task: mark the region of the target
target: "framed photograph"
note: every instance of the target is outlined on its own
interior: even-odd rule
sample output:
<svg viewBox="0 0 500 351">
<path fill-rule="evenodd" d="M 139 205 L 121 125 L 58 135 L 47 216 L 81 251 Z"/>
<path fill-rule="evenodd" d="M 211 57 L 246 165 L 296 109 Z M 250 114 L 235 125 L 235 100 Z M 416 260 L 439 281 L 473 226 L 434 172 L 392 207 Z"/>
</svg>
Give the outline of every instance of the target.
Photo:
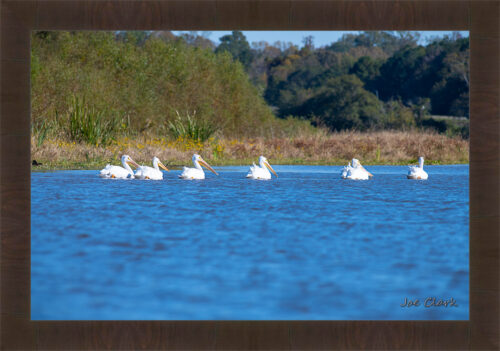
<svg viewBox="0 0 500 351">
<path fill-rule="evenodd" d="M 35 31 L 31 38 L 32 163 L 31 202 L 31 320 L 467 320 L 469 316 L 468 244 L 469 220 L 468 187 L 469 32 L 387 31 L 350 32 L 326 31 L 233 31 L 201 32 L 153 31 Z"/>
<path fill-rule="evenodd" d="M 28 2 L 3 1 L 2 6 L 2 162 L 1 172 L 2 200 L 2 347 L 9 349 L 137 349 L 249 349 L 397 348 L 409 349 L 498 348 L 498 151 L 498 81 L 498 2 L 414 2 L 190 1 Z"/>
</svg>

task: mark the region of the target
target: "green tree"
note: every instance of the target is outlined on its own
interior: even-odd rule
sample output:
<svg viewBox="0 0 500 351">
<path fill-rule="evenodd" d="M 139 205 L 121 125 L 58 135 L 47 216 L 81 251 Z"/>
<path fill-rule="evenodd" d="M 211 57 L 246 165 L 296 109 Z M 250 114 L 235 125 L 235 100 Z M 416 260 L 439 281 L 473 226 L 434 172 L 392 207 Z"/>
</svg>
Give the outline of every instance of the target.
<svg viewBox="0 0 500 351">
<path fill-rule="evenodd" d="M 363 83 L 355 75 L 345 75 L 340 77 L 330 79 L 318 92 L 315 96 L 310 99 L 297 109 L 297 115 L 309 115 L 309 117 L 315 117 L 319 124 L 326 126 L 332 130 L 344 130 L 348 129 L 365 130 L 377 127 L 383 118 L 382 105 L 375 95 L 363 89 Z"/>
<path fill-rule="evenodd" d="M 167 40 L 151 35 L 141 46 L 134 40 L 122 40 L 110 32 L 98 32 L 80 31 L 72 33 L 59 31 L 57 37 L 33 34 L 32 39 L 32 60 L 35 70 L 32 77 L 32 114 L 34 122 L 41 118 L 53 120 L 59 119 L 64 124 L 71 111 L 71 95 L 83 99 L 96 111 L 105 111 L 102 119 L 122 118 L 129 132 L 164 133 L 169 121 L 174 121 L 177 117 L 176 111 L 183 115 L 196 112 L 196 118 L 200 123 L 214 126 L 220 134 L 231 136 L 263 136 L 275 120 L 271 110 L 250 81 L 240 62 L 235 61 L 227 51 L 216 55 L 211 49 L 203 49 L 189 45 L 182 40 Z M 131 38 L 136 37 L 132 33 L 122 37 Z"/>
<path fill-rule="evenodd" d="M 377 84 L 377 88 L 382 99 L 387 100 L 391 98 L 400 98 L 404 101 L 409 99 L 413 96 L 420 96 L 427 93 L 429 89 L 423 82 L 423 76 L 427 73 L 424 60 L 426 52 L 424 47 L 420 46 L 415 48 L 407 47 L 398 51 L 383 64 L 380 69 L 380 78 Z"/>
<path fill-rule="evenodd" d="M 268 71 L 268 83 L 264 96 L 269 103 L 277 108 L 279 117 L 284 117 L 291 114 L 308 99 L 314 95 L 316 90 L 320 88 L 326 81 L 332 78 L 347 74 L 352 64 L 352 58 L 348 55 L 344 55 L 323 49 L 318 49 L 311 51 L 291 51 L 276 58 L 270 63 L 270 67 Z"/>
<path fill-rule="evenodd" d="M 117 32 L 116 37 L 117 39 L 122 41 L 131 43 L 136 45 L 141 46 L 147 41 L 150 36 L 152 32 L 148 31 L 119 31 L 121 32 Z"/>
<path fill-rule="evenodd" d="M 253 55 L 249 44 L 245 37 L 241 31 L 232 31 L 232 34 L 223 36 L 219 39 L 220 43 L 215 52 L 218 53 L 225 52 L 229 52 L 235 60 L 239 60 L 247 70 L 250 65 L 253 59 Z"/>
<path fill-rule="evenodd" d="M 439 69 L 436 75 L 436 80 L 430 92 L 430 96 L 432 100 L 433 110 L 435 114 L 462 116 L 469 116 L 469 56 L 468 39 L 460 39 L 454 40 L 446 39 L 441 42 L 443 50 L 439 57 Z"/>
<path fill-rule="evenodd" d="M 373 92 L 377 92 L 376 85 L 376 81 L 380 74 L 380 68 L 383 62 L 380 60 L 374 59 L 368 56 L 363 56 L 357 60 L 353 66 L 350 70 L 349 73 L 357 76 L 360 80 L 364 82 L 366 89 Z"/>
<path fill-rule="evenodd" d="M 394 100 L 390 100 L 384 104 L 384 114 L 381 122 L 383 129 L 408 129 L 416 126 L 416 123 L 414 111 L 410 108 L 404 105 L 401 101 Z M 424 110 L 421 110 L 416 113 L 424 113 Z"/>
<path fill-rule="evenodd" d="M 389 31 L 366 31 L 358 34 L 345 34 L 336 42 L 327 47 L 330 50 L 338 52 L 349 52 L 356 48 L 364 47 L 365 48 L 373 48 L 377 47 L 382 49 L 386 54 L 390 55 L 406 46 L 412 47 L 416 47 L 421 35 L 418 32 L 404 31 L 393 32 Z"/>
<path fill-rule="evenodd" d="M 208 38 L 208 34 L 209 36 L 210 32 L 203 32 L 200 34 L 196 31 L 192 31 L 188 33 L 184 33 L 180 34 L 179 38 L 185 41 L 185 43 L 191 46 L 207 49 L 215 49 L 215 44 L 209 39 Z"/>
</svg>

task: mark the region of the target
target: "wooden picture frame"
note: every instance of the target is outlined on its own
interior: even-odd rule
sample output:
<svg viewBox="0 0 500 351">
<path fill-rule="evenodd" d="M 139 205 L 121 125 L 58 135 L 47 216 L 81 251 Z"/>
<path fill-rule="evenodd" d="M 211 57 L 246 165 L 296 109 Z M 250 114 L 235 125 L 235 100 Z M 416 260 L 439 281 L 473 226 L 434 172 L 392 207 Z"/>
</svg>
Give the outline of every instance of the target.
<svg viewBox="0 0 500 351">
<path fill-rule="evenodd" d="M 361 349 L 499 349 L 499 267 L 500 123 L 499 108 L 500 86 L 500 1 L 425 1 L 259 0 L 2 0 L 1 5 L 1 118 L 0 122 L 1 252 L 1 348 L 6 350 L 87 349 Z M 470 30 L 471 67 L 470 93 L 470 321 L 154 321 L 64 321 L 30 322 L 30 34 L 32 30 L 118 30 L 226 30 L 230 29 L 293 30 Z"/>
</svg>

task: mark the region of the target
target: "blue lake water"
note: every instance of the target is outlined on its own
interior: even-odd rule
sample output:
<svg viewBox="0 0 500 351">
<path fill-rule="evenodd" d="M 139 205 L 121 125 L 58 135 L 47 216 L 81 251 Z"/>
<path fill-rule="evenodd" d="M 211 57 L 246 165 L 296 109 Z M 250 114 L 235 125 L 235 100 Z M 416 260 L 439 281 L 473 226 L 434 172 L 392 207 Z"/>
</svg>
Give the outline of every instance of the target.
<svg viewBox="0 0 500 351">
<path fill-rule="evenodd" d="M 443 166 L 425 166 L 430 178 L 426 181 L 406 180 L 407 168 L 398 166 L 366 166 L 375 177 L 370 181 L 340 180 L 340 166 L 273 166 L 280 176 L 269 181 L 253 181 L 244 178 L 248 167 L 217 167 L 220 177 L 208 172 L 204 181 L 177 180 L 178 171 L 164 172 L 164 181 L 116 180 L 99 179 L 97 171 L 32 172 L 31 196 L 31 315 L 33 320 L 131 320 L 314 320 L 387 319 L 464 320 L 469 318 L 469 185 L 469 167 L 465 165 Z M 457 306 L 423 307 L 426 297 L 446 299 L 455 298 Z M 405 298 L 421 300 L 419 307 L 400 307 Z"/>
</svg>

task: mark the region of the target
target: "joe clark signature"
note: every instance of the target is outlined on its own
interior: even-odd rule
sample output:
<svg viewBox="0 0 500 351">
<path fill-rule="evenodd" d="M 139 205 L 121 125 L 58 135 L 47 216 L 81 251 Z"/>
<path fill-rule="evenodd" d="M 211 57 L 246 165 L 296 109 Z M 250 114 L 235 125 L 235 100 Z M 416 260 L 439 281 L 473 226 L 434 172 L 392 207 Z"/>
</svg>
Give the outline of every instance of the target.
<svg viewBox="0 0 500 351">
<path fill-rule="evenodd" d="M 444 308 L 453 307 L 458 307 L 456 300 L 452 297 L 448 299 L 444 299 L 435 297 L 429 297 L 425 298 L 422 303 L 419 299 L 410 299 L 405 296 L 404 302 L 399 306 L 403 307 L 420 307 L 422 306 L 426 308 L 435 307 L 446 307 Z"/>
</svg>

